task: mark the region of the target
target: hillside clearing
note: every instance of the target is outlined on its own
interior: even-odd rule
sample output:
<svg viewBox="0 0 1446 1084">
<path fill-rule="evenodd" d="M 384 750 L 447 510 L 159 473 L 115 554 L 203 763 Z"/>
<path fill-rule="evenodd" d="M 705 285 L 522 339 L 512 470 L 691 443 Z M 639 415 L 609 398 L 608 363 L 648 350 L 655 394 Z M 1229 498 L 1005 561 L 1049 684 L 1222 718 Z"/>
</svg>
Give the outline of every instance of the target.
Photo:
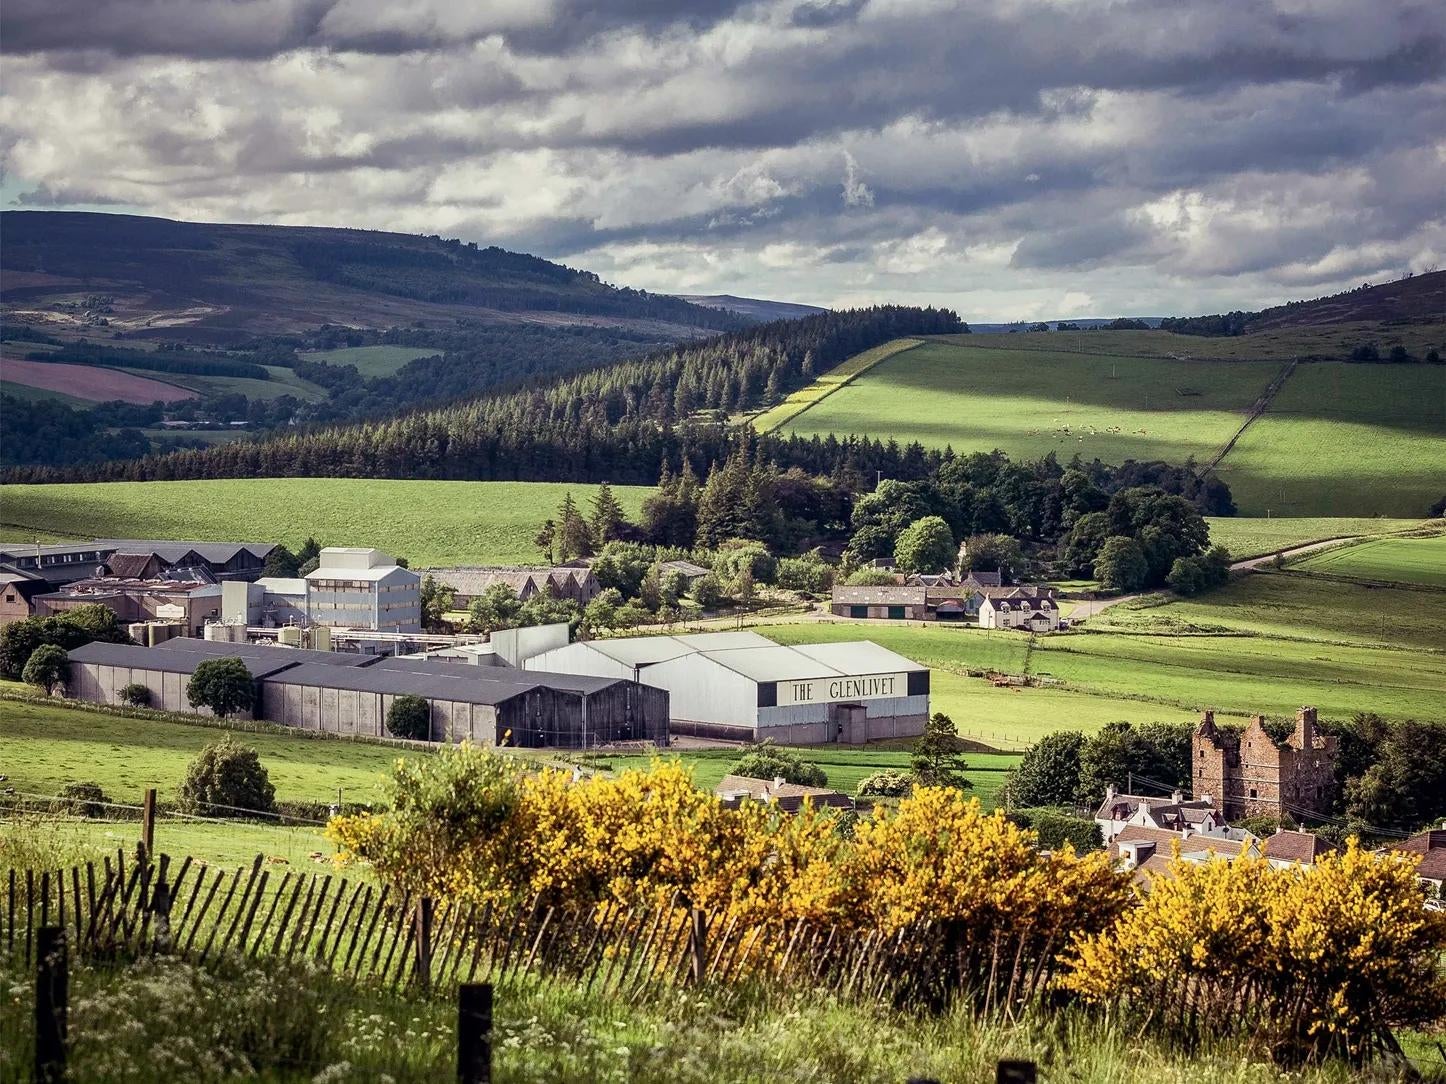
<svg viewBox="0 0 1446 1084">
<path fill-rule="evenodd" d="M 392 375 L 412 361 L 421 358 L 434 356 L 442 352 L 434 348 L 424 348 L 393 345 L 372 345 L 303 352 L 298 355 L 303 361 L 311 361 L 340 366 L 354 366 L 363 378 L 372 378 Z"/>
<path fill-rule="evenodd" d="M 923 345 L 888 358 L 788 423 L 785 431 L 803 436 L 859 434 L 968 452 L 1002 450 L 1015 458 L 1037 458 L 1052 452 L 1064 463 L 1075 455 L 1117 464 L 1129 458 L 1180 463 L 1191 457 L 1202 462 L 1212 457 L 1241 425 L 1246 411 L 1280 369 L 1276 362 L 1205 364 L 1140 357 L 988 349 L 931 339 Z"/>
<path fill-rule="evenodd" d="M 1220 466 L 1218 475 L 1230 485 L 1239 509 L 1248 514 L 1358 516 L 1387 515 L 1423 515 L 1443 494 L 1443 466 L 1446 462 L 1446 367 L 1431 365 L 1374 365 L 1320 363 L 1298 366 L 1265 413 L 1245 433 Z"/>
<path fill-rule="evenodd" d="M 1303 571 L 1320 572 L 1371 580 L 1423 585 L 1446 588 L 1446 533 L 1427 538 L 1397 539 L 1379 539 L 1313 556 L 1301 562 L 1297 567 Z M 1445 596 L 1439 601 L 1446 603 Z"/>
<path fill-rule="evenodd" d="M 0 537 L 10 540 L 32 540 L 35 530 L 70 538 L 111 537 L 172 538 L 203 541 L 250 540 L 283 542 L 295 550 L 310 535 L 322 543 L 372 546 L 408 559 L 413 566 L 540 562 L 543 557 L 532 541 L 543 520 L 552 517 L 569 491 L 585 512 L 596 487 L 587 484 L 287 478 L 5 486 Z M 648 487 L 618 487 L 614 490 L 629 516 L 637 516 Z"/>
<path fill-rule="evenodd" d="M 818 377 L 812 384 L 791 394 L 781 403 L 765 411 L 752 420 L 753 427 L 760 433 L 771 433 L 886 359 L 922 344 L 924 340 L 912 338 L 894 340 L 854 356 Z"/>
<path fill-rule="evenodd" d="M 1378 517 L 1241 517 L 1207 517 L 1211 542 L 1225 545 L 1237 560 L 1278 552 L 1296 546 L 1337 538 L 1380 535 L 1428 527 L 1432 521 Z"/>
</svg>

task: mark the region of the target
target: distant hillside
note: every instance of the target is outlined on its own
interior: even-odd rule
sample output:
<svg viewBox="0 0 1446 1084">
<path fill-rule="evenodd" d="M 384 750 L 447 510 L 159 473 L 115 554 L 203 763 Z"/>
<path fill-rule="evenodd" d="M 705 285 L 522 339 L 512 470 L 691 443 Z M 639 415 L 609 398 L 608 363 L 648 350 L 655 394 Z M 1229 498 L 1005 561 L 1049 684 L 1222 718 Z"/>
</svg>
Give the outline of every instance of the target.
<svg viewBox="0 0 1446 1084">
<path fill-rule="evenodd" d="M 677 295 L 680 299 L 695 305 L 732 312 L 763 322 L 781 319 L 795 319 L 828 311 L 821 307 L 804 304 L 747 298 L 725 295 Z"/>
<path fill-rule="evenodd" d="M 628 324 L 654 331 L 658 338 L 683 338 L 701 329 L 728 330 L 743 324 L 736 316 L 671 297 L 610 286 L 594 275 L 528 255 L 437 237 L 335 228 L 193 223 L 134 216 L 71 212 L 11 211 L 0 214 L 0 301 L 6 322 L 28 324 L 57 335 L 100 334 L 229 346 L 261 334 L 300 333 L 328 324 L 378 329 L 400 326 L 455 326 L 459 318 L 495 323 Z"/>
<path fill-rule="evenodd" d="M 1321 298 L 1297 301 L 1255 312 L 1236 311 L 1229 313 L 1167 319 L 1160 324 L 1163 329 L 1185 334 L 1206 335 L 1239 335 L 1288 328 L 1352 323 L 1414 324 L 1446 322 L 1446 271 L 1435 271 L 1379 285 L 1364 284 L 1350 291 Z"/>
</svg>

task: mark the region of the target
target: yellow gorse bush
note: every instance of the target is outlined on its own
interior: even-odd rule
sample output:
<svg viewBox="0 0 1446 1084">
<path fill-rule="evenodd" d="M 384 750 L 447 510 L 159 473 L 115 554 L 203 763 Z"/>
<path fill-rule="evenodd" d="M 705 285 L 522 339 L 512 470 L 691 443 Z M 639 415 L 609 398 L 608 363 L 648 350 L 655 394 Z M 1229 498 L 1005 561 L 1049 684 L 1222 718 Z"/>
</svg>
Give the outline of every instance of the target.
<svg viewBox="0 0 1446 1084">
<path fill-rule="evenodd" d="M 1106 852 L 1041 854 L 1034 835 L 951 788 L 918 788 L 893 809 L 879 808 L 844 833 L 835 811 L 807 808 L 791 817 L 754 802 L 729 810 L 675 762 L 579 780 L 554 769 L 526 772 L 514 761 L 466 744 L 437 757 L 397 764 L 390 813 L 333 819 L 328 831 L 346 859 L 364 859 L 399 888 L 472 904 L 573 906 L 691 904 L 743 923 L 768 926 L 797 921 L 894 938 L 925 927 L 929 934 L 896 964 L 942 976 L 937 987 L 1023 999 L 1048 980 L 1090 1001 L 1147 1013 L 1192 1036 L 1213 1032 L 1262 1035 L 1284 1054 L 1342 1053 L 1360 1060 L 1393 1027 L 1439 1019 L 1446 1001 L 1441 963 L 1446 947 L 1446 915 L 1426 911 L 1409 861 L 1374 856 L 1354 846 L 1307 869 L 1276 870 L 1263 860 L 1176 862 L 1148 895 L 1137 895 Z"/>
<path fill-rule="evenodd" d="M 1419 1025 L 1441 1018 L 1446 1001 L 1442 954 L 1446 949 L 1446 914 L 1426 910 L 1410 858 L 1369 854 L 1352 840 L 1344 852 L 1320 859 L 1312 867 L 1278 871 L 1262 859 L 1171 863 L 1171 879 L 1157 879 L 1148 895 L 1105 932 L 1079 941 L 1062 985 L 1097 1003 L 1125 1003 L 1190 1024 L 1199 1034 L 1244 1032 L 1264 1035 L 1279 1055 L 1298 1057 L 1337 1054 L 1361 1061 L 1397 1027 Z"/>
</svg>

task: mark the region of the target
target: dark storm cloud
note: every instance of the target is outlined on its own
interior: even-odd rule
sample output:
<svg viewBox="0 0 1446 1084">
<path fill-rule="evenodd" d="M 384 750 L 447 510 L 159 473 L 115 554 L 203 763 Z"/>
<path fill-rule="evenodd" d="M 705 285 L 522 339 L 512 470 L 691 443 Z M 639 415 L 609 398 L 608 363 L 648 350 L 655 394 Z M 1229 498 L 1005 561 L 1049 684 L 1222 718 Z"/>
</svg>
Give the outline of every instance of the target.
<svg viewBox="0 0 1446 1084">
<path fill-rule="evenodd" d="M 445 233 L 616 269 L 615 278 L 656 289 L 693 274 L 700 292 L 746 292 L 752 275 L 818 299 L 977 290 L 1082 294 L 1083 278 L 1138 295 L 1195 277 L 1238 277 L 1263 294 L 1446 258 L 1442 202 L 1446 108 L 1446 6 L 1432 0 L 1124 0 L 1118 3 L 908 3 L 903 0 L 625 0 L 607 4 L 562 0 L 9 0 L 0 7 L 0 49 L 8 55 L 0 113 L 0 170 L 26 206 L 115 203 L 174 216 L 311 222 Z"/>
</svg>

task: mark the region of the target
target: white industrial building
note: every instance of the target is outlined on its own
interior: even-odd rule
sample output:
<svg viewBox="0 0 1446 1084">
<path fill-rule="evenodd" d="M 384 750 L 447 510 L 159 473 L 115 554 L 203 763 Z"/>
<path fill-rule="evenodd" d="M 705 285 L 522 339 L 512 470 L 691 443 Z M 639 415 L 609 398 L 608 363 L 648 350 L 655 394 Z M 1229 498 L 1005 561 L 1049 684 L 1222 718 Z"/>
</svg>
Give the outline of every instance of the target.
<svg viewBox="0 0 1446 1084">
<path fill-rule="evenodd" d="M 325 626 L 396 633 L 421 632 L 420 575 L 401 566 L 380 550 L 366 548 L 326 547 L 320 553 L 318 568 L 303 578 L 262 577 L 251 583 L 231 582 L 223 584 L 222 623 L 243 626 Z"/>
<path fill-rule="evenodd" d="M 867 641 L 783 646 L 753 632 L 722 632 L 691 635 L 623 638 L 580 642 L 542 652 L 522 661 L 524 669 L 630 679 L 668 691 L 673 733 L 738 740 L 774 739 L 786 744 L 853 743 L 920 734 L 929 715 L 929 669 L 881 646 Z"/>
</svg>

